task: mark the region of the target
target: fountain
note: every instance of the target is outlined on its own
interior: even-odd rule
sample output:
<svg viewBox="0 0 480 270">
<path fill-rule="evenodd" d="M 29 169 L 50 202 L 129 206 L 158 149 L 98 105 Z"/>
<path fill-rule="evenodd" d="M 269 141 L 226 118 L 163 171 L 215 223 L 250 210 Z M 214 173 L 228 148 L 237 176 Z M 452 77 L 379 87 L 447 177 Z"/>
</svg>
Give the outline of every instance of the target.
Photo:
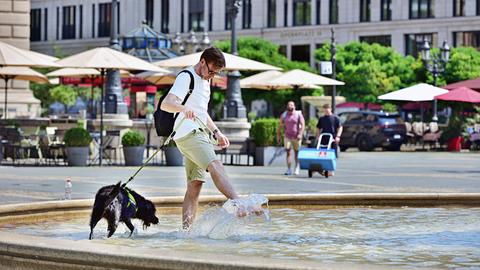
<svg viewBox="0 0 480 270">
<path fill-rule="evenodd" d="M 191 232 L 186 233 L 180 230 L 180 209 L 183 197 L 157 197 L 151 198 L 158 208 L 159 225 L 143 231 L 138 224 L 139 231 L 130 239 L 121 227 L 113 238 L 106 239 L 106 224 L 99 224 L 95 232 L 95 240 L 88 241 L 88 222 L 93 200 L 56 201 L 0 206 L 0 265 L 17 269 L 224 269 L 395 269 L 401 267 L 448 268 L 474 269 L 480 267 L 480 194 L 417 194 L 378 194 L 268 195 L 271 220 L 266 220 L 262 217 L 250 216 L 243 219 L 235 218 L 217 205 L 224 201 L 224 196 L 201 196 L 202 212 Z"/>
</svg>

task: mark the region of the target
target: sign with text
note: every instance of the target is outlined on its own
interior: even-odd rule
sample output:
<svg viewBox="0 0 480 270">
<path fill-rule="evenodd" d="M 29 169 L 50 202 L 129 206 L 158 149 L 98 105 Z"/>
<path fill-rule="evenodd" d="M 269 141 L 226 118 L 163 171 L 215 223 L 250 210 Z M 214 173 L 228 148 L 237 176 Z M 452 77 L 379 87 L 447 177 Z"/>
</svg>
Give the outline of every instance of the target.
<svg viewBox="0 0 480 270">
<path fill-rule="evenodd" d="M 322 75 L 331 75 L 332 73 L 332 62 L 328 61 L 321 61 L 320 64 L 320 71 Z"/>
</svg>

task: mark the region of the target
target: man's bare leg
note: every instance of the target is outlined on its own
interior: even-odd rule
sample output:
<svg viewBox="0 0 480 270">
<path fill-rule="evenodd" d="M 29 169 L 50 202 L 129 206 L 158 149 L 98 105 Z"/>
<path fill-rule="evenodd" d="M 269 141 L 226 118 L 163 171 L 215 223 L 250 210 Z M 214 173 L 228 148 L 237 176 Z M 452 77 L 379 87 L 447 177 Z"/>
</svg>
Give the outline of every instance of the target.
<svg viewBox="0 0 480 270">
<path fill-rule="evenodd" d="M 198 205 L 198 200 L 203 183 L 203 182 L 198 180 L 194 180 L 187 183 L 187 191 L 186 191 L 183 203 L 182 212 L 183 229 L 188 230 L 193 222 L 195 218 Z"/>
<path fill-rule="evenodd" d="M 229 199 L 235 199 L 239 198 L 238 194 L 235 191 L 230 183 L 224 167 L 221 161 L 217 160 L 215 160 L 209 164 L 208 168 L 207 168 L 211 175 L 213 181 L 218 190 Z"/>
</svg>

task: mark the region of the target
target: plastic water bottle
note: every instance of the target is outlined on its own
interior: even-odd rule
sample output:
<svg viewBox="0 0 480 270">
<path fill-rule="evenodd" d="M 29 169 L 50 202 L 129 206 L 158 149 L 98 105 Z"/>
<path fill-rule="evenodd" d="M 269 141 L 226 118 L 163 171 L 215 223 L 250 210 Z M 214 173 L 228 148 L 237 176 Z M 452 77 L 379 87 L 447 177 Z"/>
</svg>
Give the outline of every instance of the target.
<svg viewBox="0 0 480 270">
<path fill-rule="evenodd" d="M 72 188 L 72 184 L 70 176 L 69 179 L 68 177 L 65 183 L 65 200 L 71 200 Z"/>
</svg>

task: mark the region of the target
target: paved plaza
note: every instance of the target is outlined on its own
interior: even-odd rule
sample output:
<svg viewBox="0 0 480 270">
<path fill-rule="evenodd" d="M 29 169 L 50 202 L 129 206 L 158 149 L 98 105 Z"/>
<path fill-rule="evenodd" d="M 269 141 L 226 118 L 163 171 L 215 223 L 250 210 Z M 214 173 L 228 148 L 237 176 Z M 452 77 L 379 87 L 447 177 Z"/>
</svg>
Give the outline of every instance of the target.
<svg viewBox="0 0 480 270">
<path fill-rule="evenodd" d="M 241 194 L 258 193 L 266 194 L 277 193 L 350 193 L 370 192 L 374 193 L 389 192 L 423 192 L 432 193 L 455 192 L 480 192 L 480 153 L 418 152 L 347 152 L 341 154 L 335 176 L 327 179 L 316 173 L 313 178 L 308 178 L 306 170 L 298 176 L 284 176 L 285 167 L 226 166 L 234 185 Z M 29 202 L 61 199 L 64 194 L 64 184 L 67 177 L 71 177 L 73 184 L 73 199 L 94 198 L 95 193 L 101 186 L 127 180 L 135 171 L 135 167 L 21 167 L 1 166 L 0 171 L 0 182 L 2 189 L 0 200 L 1 204 Z M 150 166 L 143 169 L 129 186 L 146 196 L 162 196 L 183 195 L 185 190 L 185 179 L 183 167 Z M 219 194 L 209 178 L 201 194 L 212 195 Z"/>
</svg>

